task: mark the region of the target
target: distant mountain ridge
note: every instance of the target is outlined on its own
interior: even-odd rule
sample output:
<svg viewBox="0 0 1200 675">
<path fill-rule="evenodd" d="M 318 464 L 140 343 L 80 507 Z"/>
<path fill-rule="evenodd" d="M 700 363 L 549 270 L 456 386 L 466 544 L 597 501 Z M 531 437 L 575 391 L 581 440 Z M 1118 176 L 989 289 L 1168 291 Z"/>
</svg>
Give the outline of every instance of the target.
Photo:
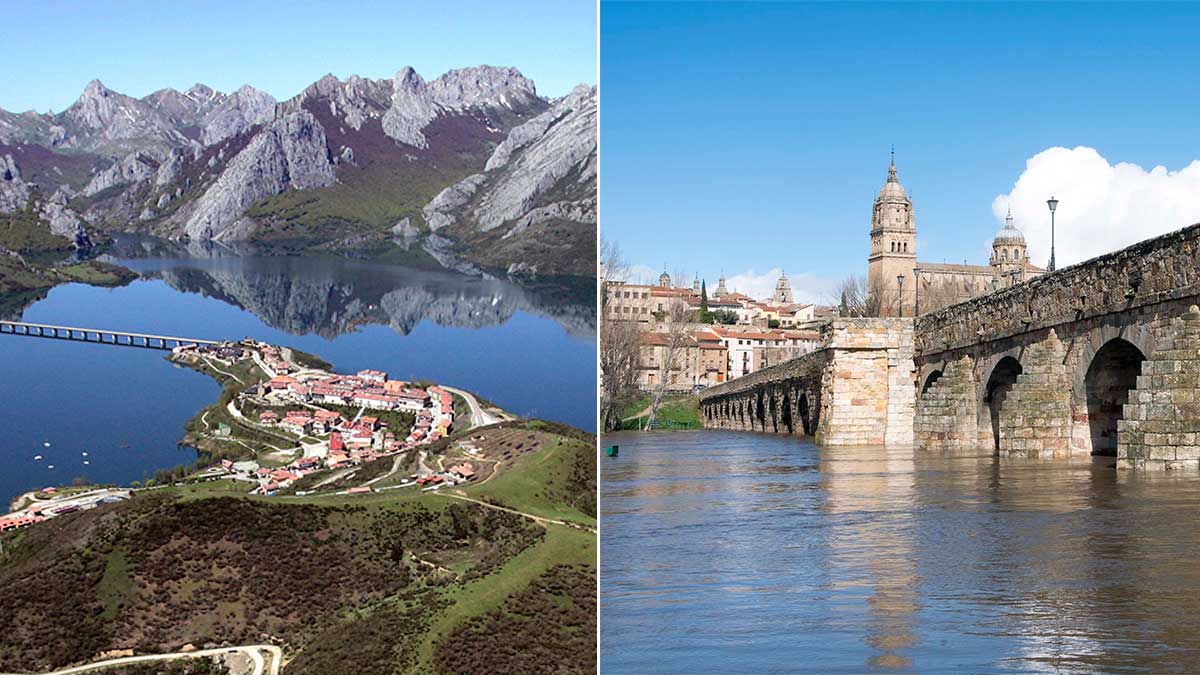
<svg viewBox="0 0 1200 675">
<path fill-rule="evenodd" d="M 90 232 L 140 231 L 177 239 L 278 242 L 294 249 L 314 248 L 353 253 L 399 250 L 398 256 L 426 255 L 450 265 L 514 275 L 592 275 L 594 270 L 597 101 L 595 87 L 582 86 L 558 100 L 538 96 L 534 83 L 514 68 L 483 66 L 452 70 L 429 82 L 407 66 L 388 79 L 323 77 L 283 103 L 248 85 L 226 95 L 200 83 L 183 92 L 165 88 L 139 99 L 121 94 L 93 79 L 76 102 L 60 113 L 0 113 L 0 216 L 34 218 L 48 228 L 57 220 L 55 234 L 86 241 Z"/>
</svg>

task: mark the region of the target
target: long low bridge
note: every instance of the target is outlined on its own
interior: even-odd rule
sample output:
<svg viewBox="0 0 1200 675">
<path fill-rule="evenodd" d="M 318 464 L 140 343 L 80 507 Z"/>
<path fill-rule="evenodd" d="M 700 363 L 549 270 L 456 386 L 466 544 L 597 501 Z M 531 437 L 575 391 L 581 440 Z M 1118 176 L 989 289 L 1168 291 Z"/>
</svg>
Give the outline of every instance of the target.
<svg viewBox="0 0 1200 675">
<path fill-rule="evenodd" d="M 959 304 L 949 306 L 914 319 L 835 320 L 823 330 L 821 350 L 703 391 L 700 406 L 705 427 L 813 435 L 822 444 L 912 444 L 928 450 L 954 451 L 988 448 L 1003 456 L 1115 455 L 1118 468 L 1200 471 L 1200 308 L 1200 225 L 1193 225 Z"/>
<path fill-rule="evenodd" d="M 132 347 L 167 350 L 186 345 L 220 345 L 220 341 L 172 336 L 47 324 L 13 321 L 0 321 L 0 334 L 4 334 L 78 341 Z"/>
</svg>

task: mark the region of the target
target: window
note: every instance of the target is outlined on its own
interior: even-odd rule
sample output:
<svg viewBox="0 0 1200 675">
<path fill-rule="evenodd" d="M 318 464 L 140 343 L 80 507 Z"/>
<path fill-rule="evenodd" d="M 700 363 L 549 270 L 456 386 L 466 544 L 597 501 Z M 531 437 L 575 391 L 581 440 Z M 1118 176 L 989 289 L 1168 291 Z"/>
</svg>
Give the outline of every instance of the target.
<svg viewBox="0 0 1200 675">
<path fill-rule="evenodd" d="M 1018 249 L 1014 249 L 1014 260 L 1020 260 L 1020 252 Z"/>
<path fill-rule="evenodd" d="M 1008 252 L 1006 249 L 1002 249 L 1001 254 L 1001 259 L 1005 261 L 1009 260 L 1008 259 Z"/>
</svg>

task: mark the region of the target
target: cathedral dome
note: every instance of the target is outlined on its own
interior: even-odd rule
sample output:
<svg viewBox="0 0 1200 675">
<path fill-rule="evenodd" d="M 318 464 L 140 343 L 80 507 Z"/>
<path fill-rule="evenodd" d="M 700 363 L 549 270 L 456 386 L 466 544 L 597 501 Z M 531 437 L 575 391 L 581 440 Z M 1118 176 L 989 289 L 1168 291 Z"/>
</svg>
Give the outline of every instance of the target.
<svg viewBox="0 0 1200 675">
<path fill-rule="evenodd" d="M 994 244 L 998 244 L 1005 243 L 1005 244 L 1016 243 L 1024 244 L 1025 240 L 1023 234 L 1014 226 L 1010 208 L 1005 220 L 1005 226 L 995 235 Z"/>
</svg>

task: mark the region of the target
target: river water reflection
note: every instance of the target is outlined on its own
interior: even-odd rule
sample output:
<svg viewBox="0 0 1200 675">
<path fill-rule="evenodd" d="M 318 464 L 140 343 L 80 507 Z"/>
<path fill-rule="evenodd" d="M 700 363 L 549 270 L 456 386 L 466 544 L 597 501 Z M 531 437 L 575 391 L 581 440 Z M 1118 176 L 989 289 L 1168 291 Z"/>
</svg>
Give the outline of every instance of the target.
<svg viewBox="0 0 1200 675">
<path fill-rule="evenodd" d="M 606 435 L 604 442 L 621 445 L 620 457 L 601 461 L 601 659 L 604 673 L 812 673 L 896 672 L 989 673 L 1200 672 L 1200 517 L 1200 477 L 1117 473 L 1109 460 L 1006 460 L 984 452 L 970 457 L 881 448 L 829 449 L 793 438 L 748 433 L 701 431 Z"/>
</svg>

